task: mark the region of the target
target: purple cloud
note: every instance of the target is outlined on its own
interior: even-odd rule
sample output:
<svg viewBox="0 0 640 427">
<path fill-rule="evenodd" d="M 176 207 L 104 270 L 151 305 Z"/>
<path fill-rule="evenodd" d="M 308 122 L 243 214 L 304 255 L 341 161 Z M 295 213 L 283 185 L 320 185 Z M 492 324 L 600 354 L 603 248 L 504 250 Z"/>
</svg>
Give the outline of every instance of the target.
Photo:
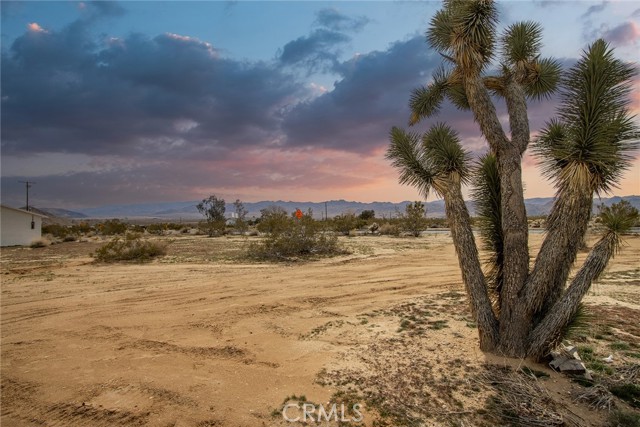
<svg viewBox="0 0 640 427">
<path fill-rule="evenodd" d="M 618 46 L 634 45 L 640 38 L 640 26 L 636 23 L 632 21 L 627 21 L 611 29 L 607 29 L 602 32 L 602 37 L 613 45 Z"/>
</svg>

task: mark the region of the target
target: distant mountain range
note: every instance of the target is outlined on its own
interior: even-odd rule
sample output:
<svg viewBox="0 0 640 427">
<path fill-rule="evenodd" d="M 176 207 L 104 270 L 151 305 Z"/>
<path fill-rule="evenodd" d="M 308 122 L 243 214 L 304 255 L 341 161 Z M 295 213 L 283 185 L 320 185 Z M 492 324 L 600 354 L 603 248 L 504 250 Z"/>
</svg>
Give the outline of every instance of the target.
<svg viewBox="0 0 640 427">
<path fill-rule="evenodd" d="M 155 218 L 165 220 L 191 220 L 203 218 L 196 208 L 197 201 L 150 203 L 126 205 L 111 205 L 74 211 L 58 208 L 39 208 L 44 214 L 55 217 L 71 219 L 94 218 Z M 325 216 L 325 211 L 329 218 L 347 212 L 358 214 L 364 210 L 374 210 L 376 217 L 380 218 L 394 216 L 398 210 L 403 211 L 409 201 L 397 203 L 385 202 L 376 202 L 368 203 L 340 200 L 333 200 L 326 203 L 281 201 L 264 201 L 252 203 L 248 202 L 244 203 L 250 217 L 260 217 L 260 210 L 272 205 L 280 206 L 286 210 L 292 212 L 299 208 L 306 212 L 309 208 L 313 211 L 314 217 L 321 218 Z M 548 215 L 553 205 L 553 198 L 533 198 L 524 200 L 528 216 Z M 594 212 L 600 204 L 610 205 L 624 199 L 640 210 L 640 196 L 617 197 L 598 199 L 594 200 Z M 427 217 L 445 217 L 444 200 L 439 200 L 426 203 Z M 227 203 L 227 216 L 231 217 L 233 210 L 232 204 Z M 466 202 L 472 216 L 475 211 L 473 202 Z"/>
</svg>

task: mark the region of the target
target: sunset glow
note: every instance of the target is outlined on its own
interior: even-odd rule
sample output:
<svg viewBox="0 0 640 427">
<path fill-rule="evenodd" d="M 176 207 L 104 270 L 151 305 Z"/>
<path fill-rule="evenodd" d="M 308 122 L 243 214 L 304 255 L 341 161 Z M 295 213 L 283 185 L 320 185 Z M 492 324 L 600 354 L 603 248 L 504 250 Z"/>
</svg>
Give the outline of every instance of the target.
<svg viewBox="0 0 640 427">
<path fill-rule="evenodd" d="M 230 199 L 321 201 L 335 199 L 396 202 L 422 198 L 413 188 L 398 185 L 397 174 L 384 157 L 391 126 L 407 126 L 410 90 L 427 83 L 443 59 L 424 42 L 424 30 L 439 4 L 435 2 L 131 2 L 3 2 L 2 27 L 2 203 L 18 206 L 23 202 L 23 188 L 17 181 L 36 180 L 32 196 L 37 205 L 79 208 L 110 204 L 195 200 L 214 194 Z M 500 2 L 501 26 L 533 18 L 544 27 L 543 54 L 556 57 L 566 70 L 588 44 L 603 36 L 622 60 L 636 61 L 640 42 L 640 9 L 633 2 L 530 2 Z M 470 114 L 445 103 L 439 115 L 415 127 L 420 132 L 437 122 L 445 121 L 458 131 L 466 148 L 476 157 L 488 148 Z M 554 187 L 541 176 L 534 157 L 526 154 L 523 163 L 526 197 L 548 197 L 554 195 Z M 554 114 L 557 98 L 529 103 L 531 138 Z M 627 171 L 614 195 L 640 194 L 640 158 L 637 153 L 631 169 Z M 640 115 L 640 95 L 637 89 L 632 93 L 630 109 Z M 508 118 L 503 110 L 500 117 L 508 133 Z"/>
</svg>

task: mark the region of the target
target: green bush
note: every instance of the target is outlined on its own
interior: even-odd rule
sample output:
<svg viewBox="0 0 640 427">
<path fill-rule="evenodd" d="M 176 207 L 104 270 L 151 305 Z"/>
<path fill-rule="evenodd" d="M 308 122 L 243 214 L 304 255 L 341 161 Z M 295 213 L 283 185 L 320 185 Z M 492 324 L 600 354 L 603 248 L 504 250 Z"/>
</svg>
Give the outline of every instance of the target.
<svg viewBox="0 0 640 427">
<path fill-rule="evenodd" d="M 164 234 L 166 230 L 168 230 L 167 224 L 163 223 L 155 223 L 151 224 L 146 227 L 146 231 L 151 234 L 158 235 L 162 235 Z"/>
<path fill-rule="evenodd" d="M 415 237 L 419 237 L 421 233 L 427 226 L 426 211 L 423 203 L 419 201 L 415 201 L 415 202 L 407 204 L 405 209 L 405 213 L 400 215 L 403 229 Z"/>
<path fill-rule="evenodd" d="M 366 221 L 360 219 L 353 213 L 348 212 L 334 217 L 332 221 L 334 231 L 338 232 L 344 235 L 348 235 L 351 230 L 357 229 L 366 224 Z"/>
<path fill-rule="evenodd" d="M 631 412 L 625 412 L 618 410 L 610 412 L 607 427 L 636 427 L 640 426 L 640 414 L 635 413 Z"/>
<path fill-rule="evenodd" d="M 101 234 L 106 235 L 112 235 L 125 234 L 128 228 L 127 224 L 123 223 L 118 219 L 111 219 L 97 225 L 97 227 Z"/>
<path fill-rule="evenodd" d="M 286 210 L 279 206 L 273 205 L 261 210 L 261 216 L 257 225 L 258 232 L 271 234 L 276 233 L 282 233 L 289 225 L 290 219 Z"/>
<path fill-rule="evenodd" d="M 166 254 L 166 243 L 147 240 L 142 240 L 140 234 L 128 233 L 123 237 L 114 237 L 112 240 L 101 247 L 93 255 L 96 261 L 103 262 L 131 261 L 138 262 L 143 262 L 148 261 L 157 256 Z"/>
<path fill-rule="evenodd" d="M 287 260 L 292 258 L 325 255 L 335 255 L 345 252 L 340 247 L 336 236 L 323 230 L 317 221 L 308 214 L 299 219 L 278 217 L 277 226 L 272 228 L 271 232 L 259 242 L 255 242 L 250 245 L 248 253 L 250 257 L 263 260 Z"/>
<path fill-rule="evenodd" d="M 640 385 L 631 383 L 622 384 L 611 386 L 610 389 L 611 393 L 623 400 L 633 407 L 640 409 Z"/>
</svg>

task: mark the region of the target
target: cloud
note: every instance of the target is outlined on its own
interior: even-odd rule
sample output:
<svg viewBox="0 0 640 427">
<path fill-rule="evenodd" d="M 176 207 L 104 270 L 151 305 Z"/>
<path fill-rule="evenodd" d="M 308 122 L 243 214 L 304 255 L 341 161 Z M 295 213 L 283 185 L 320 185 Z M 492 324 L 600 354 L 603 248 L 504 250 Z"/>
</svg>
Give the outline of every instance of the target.
<svg viewBox="0 0 640 427">
<path fill-rule="evenodd" d="M 634 45 L 640 38 L 640 27 L 636 22 L 628 21 L 610 29 L 603 29 L 602 34 L 602 38 L 603 38 L 616 46 Z"/>
<path fill-rule="evenodd" d="M 585 13 L 581 16 L 583 19 L 590 18 L 592 15 L 597 14 L 603 11 L 608 7 L 609 1 L 603 1 L 599 4 L 590 6 Z"/>
<path fill-rule="evenodd" d="M 214 192 L 230 199 L 253 200 L 286 197 L 293 199 L 352 198 L 386 198 L 398 191 L 395 172 L 384 158 L 391 126 L 404 126 L 409 116 L 408 102 L 411 90 L 430 81 L 433 70 L 443 61 L 418 34 L 380 50 L 340 59 L 340 49 L 351 40 L 347 32 L 358 27 L 326 11 L 309 34 L 287 43 L 273 61 L 240 61 L 225 57 L 219 47 L 185 34 L 166 33 L 151 37 L 135 33 L 122 38 L 93 37 L 90 19 L 84 17 L 57 31 L 38 26 L 27 30 L 2 52 L 2 171 L 3 203 L 13 197 L 20 204 L 24 189 L 15 183 L 26 175 L 37 176 L 34 198 L 40 206 L 92 206 L 104 204 L 198 199 Z M 476 153 L 487 147 L 471 115 L 445 103 L 439 115 L 415 127 L 418 132 L 438 121 L 446 121 L 459 132 L 465 146 Z M 315 65 L 330 68 L 336 79 L 334 84 L 305 81 L 289 64 Z M 555 100 L 528 104 L 532 130 L 537 130 L 550 116 Z M 505 124 L 504 105 L 499 110 Z M 396 188 L 380 194 L 381 189 Z"/>
<path fill-rule="evenodd" d="M 337 10 L 333 8 L 325 8 L 317 12 L 315 24 L 329 29 L 335 31 L 352 31 L 356 32 L 361 30 L 370 22 L 369 18 L 362 16 L 352 18 L 341 13 Z"/>
<path fill-rule="evenodd" d="M 86 10 L 88 10 L 92 16 L 97 17 L 120 17 L 126 14 L 126 10 L 121 6 L 120 2 L 116 1 L 90 1 L 86 3 Z"/>
<path fill-rule="evenodd" d="M 301 37 L 288 43 L 284 46 L 279 54 L 279 59 L 283 65 L 301 65 L 306 67 L 311 71 L 315 71 L 323 65 L 334 66 L 337 61 L 339 50 L 339 45 L 349 42 L 351 38 L 343 33 L 331 30 L 321 28 L 313 31 L 310 35 Z"/>
<path fill-rule="evenodd" d="M 9 51 L 2 53 L 2 153 L 18 155 L 39 152 L 67 152 L 93 154 L 124 154 L 148 156 L 180 156 L 209 154 L 240 145 L 261 144 L 276 138 L 283 111 L 300 96 L 305 96 L 310 90 L 274 65 L 261 62 L 243 62 L 221 57 L 214 47 L 197 39 L 174 34 L 163 34 L 153 38 L 134 34 L 122 39 L 111 39 L 98 43 L 90 36 L 86 21 L 79 20 L 57 32 L 29 31 L 15 40 Z"/>
<path fill-rule="evenodd" d="M 309 35 L 300 37 L 288 43 L 279 51 L 277 57 L 284 66 L 295 66 L 305 68 L 309 74 L 325 71 L 330 71 L 338 65 L 342 46 L 350 42 L 351 38 L 347 33 L 360 31 L 368 24 L 369 19 L 363 16 L 355 17 L 349 17 L 332 8 L 325 8 L 317 12 L 314 26 L 319 27 L 311 31 Z"/>
<path fill-rule="evenodd" d="M 28 30 L 34 32 L 46 33 L 47 31 L 41 27 L 38 23 L 32 22 L 34 23 L 29 23 L 27 26 Z"/>
<path fill-rule="evenodd" d="M 283 126 L 287 147 L 325 147 L 369 155 L 375 150 L 388 145 L 388 133 L 392 126 L 404 126 L 409 118 L 408 102 L 411 90 L 427 83 L 436 67 L 441 64 L 443 58 L 428 48 L 421 34 L 404 41 L 394 43 L 386 51 L 376 51 L 357 56 L 340 64 L 336 69 L 341 78 L 334 84 L 334 89 L 308 101 L 297 104 L 284 119 Z M 445 104 L 440 115 L 433 120 L 426 121 L 425 126 L 437 120 L 446 120 L 452 123 L 464 137 L 476 137 L 479 133 L 470 113 L 458 111 L 449 104 Z"/>
</svg>

